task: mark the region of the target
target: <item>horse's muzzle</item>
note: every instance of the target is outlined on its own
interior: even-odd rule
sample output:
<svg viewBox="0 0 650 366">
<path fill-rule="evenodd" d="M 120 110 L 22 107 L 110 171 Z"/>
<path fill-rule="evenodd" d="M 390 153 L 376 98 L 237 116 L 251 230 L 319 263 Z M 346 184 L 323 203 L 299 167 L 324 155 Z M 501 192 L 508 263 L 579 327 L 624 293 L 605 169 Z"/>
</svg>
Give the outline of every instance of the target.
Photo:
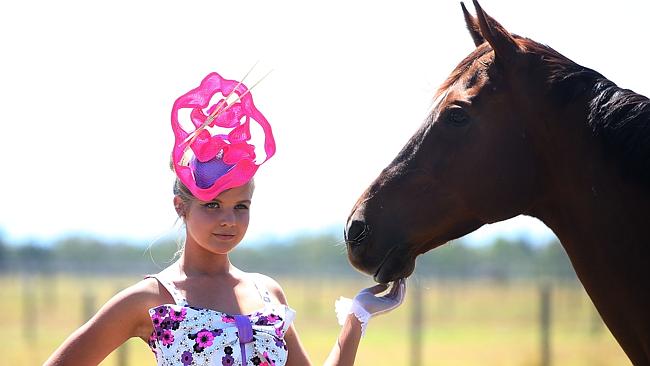
<svg viewBox="0 0 650 366">
<path fill-rule="evenodd" d="M 358 220 L 352 220 L 344 232 L 344 237 L 347 244 L 351 246 L 359 245 L 370 235 L 371 229 L 369 225 L 362 221 Z"/>
</svg>

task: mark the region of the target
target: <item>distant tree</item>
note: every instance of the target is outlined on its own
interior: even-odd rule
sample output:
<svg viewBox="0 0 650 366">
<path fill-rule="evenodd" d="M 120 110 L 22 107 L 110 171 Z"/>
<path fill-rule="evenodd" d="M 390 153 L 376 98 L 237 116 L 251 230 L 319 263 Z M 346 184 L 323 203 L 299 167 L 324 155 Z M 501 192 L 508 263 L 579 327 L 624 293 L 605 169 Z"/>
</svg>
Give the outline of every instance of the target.
<svg viewBox="0 0 650 366">
<path fill-rule="evenodd" d="M 502 282 L 515 277 L 529 277 L 533 276 L 535 272 L 536 252 L 532 246 L 528 242 L 520 240 L 516 241 L 512 241 L 503 239 L 497 239 L 490 245 L 486 247 L 484 253 L 486 262 L 485 266 L 486 270 L 486 275 L 490 278 Z"/>
<path fill-rule="evenodd" d="M 418 257 L 416 266 L 418 274 L 427 275 L 431 275 L 443 278 L 467 278 L 475 276 L 480 259 L 476 254 L 476 250 L 468 246 L 458 239 L 443 245 L 430 251 L 427 253 Z"/>
<path fill-rule="evenodd" d="M 172 239 L 160 240 L 152 245 L 128 242 L 112 242 L 97 238 L 77 236 L 63 238 L 46 247 L 34 242 L 18 245 L 7 245 L 0 235 L 0 270 L 9 267 L 20 270 L 46 272 L 52 269 L 70 272 L 101 272 L 127 274 L 155 273 L 170 264 L 178 248 Z M 499 239 L 481 246 L 471 246 L 457 239 L 418 257 L 416 275 L 458 279 L 489 278 L 498 281 L 506 281 L 516 278 L 533 278 L 538 277 L 568 279 L 575 279 L 575 273 L 561 245 L 555 241 L 545 245 L 532 245 L 525 241 Z M 244 270 L 266 273 L 270 275 L 308 276 L 358 276 L 357 272 L 348 262 L 345 244 L 340 234 L 331 232 L 301 235 L 265 243 L 259 242 L 252 245 L 244 242 L 231 255 L 232 262 Z"/>
<path fill-rule="evenodd" d="M 37 273 L 50 272 L 52 263 L 51 249 L 38 244 L 35 242 L 30 242 L 16 248 L 16 254 L 19 270 L 30 273 Z"/>
<path fill-rule="evenodd" d="M 2 230 L 0 230 L 0 272 L 4 272 L 7 271 L 8 267 L 9 255 L 10 255 L 9 250 L 6 245 L 4 236 Z"/>
<path fill-rule="evenodd" d="M 538 257 L 539 257 L 538 264 L 538 274 L 542 276 L 563 279 L 571 279 L 569 280 L 577 279 L 577 277 L 567 254 L 561 244 L 557 240 L 549 243 L 541 248 Z"/>
</svg>

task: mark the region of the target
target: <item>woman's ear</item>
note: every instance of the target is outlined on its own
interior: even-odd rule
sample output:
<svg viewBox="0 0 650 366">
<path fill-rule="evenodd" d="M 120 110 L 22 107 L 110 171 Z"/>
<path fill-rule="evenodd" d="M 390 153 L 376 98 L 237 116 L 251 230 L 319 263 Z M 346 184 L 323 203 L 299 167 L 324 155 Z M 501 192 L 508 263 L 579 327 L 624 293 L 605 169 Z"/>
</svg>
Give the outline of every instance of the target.
<svg viewBox="0 0 650 366">
<path fill-rule="evenodd" d="M 184 218 L 186 209 L 185 207 L 185 203 L 181 198 L 180 196 L 174 196 L 173 203 L 178 216 Z"/>
</svg>

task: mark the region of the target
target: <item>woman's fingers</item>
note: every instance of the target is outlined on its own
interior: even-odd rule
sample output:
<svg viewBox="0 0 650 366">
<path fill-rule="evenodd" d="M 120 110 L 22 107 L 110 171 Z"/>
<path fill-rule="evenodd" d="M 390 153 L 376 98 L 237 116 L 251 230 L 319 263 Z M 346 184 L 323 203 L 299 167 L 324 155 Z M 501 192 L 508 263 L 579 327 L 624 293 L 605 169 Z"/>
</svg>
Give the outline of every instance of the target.
<svg viewBox="0 0 650 366">
<path fill-rule="evenodd" d="M 405 298 L 406 284 L 406 279 L 399 279 L 393 283 L 392 287 L 388 294 L 385 295 L 386 298 L 397 302 L 397 305 L 401 304 Z"/>
<path fill-rule="evenodd" d="M 374 294 L 372 295 L 376 295 L 384 291 L 388 288 L 388 285 L 386 284 L 380 284 L 364 289 L 363 292 L 368 292 Z"/>
</svg>

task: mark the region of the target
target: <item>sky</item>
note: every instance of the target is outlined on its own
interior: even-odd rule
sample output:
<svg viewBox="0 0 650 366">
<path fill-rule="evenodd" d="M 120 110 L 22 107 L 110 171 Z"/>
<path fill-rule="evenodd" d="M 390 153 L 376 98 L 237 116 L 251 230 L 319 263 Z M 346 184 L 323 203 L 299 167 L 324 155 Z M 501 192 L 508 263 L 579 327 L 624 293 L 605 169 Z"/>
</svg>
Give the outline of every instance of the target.
<svg viewBox="0 0 650 366">
<path fill-rule="evenodd" d="M 249 86 L 272 71 L 252 92 L 256 105 L 273 126 L 278 153 L 259 169 L 247 240 L 256 241 L 325 230 L 341 230 L 355 200 L 397 153 L 424 120 L 437 87 L 474 46 L 465 28 L 459 1 L 147 1 L 47 1 L 25 0 L 0 3 L 0 106 L 3 112 L 0 152 L 5 159 L 1 188 L 0 230 L 9 242 L 46 241 L 75 233 L 110 239 L 148 241 L 177 231 L 172 201 L 173 174 L 168 166 L 173 139 L 170 123 L 171 105 L 177 97 L 195 87 L 206 74 L 215 71 L 228 79 L 240 79 L 256 64 L 245 83 Z M 647 72 L 646 19 L 650 9 L 648 1 L 523 1 L 483 0 L 482 7 L 510 31 L 549 45 L 578 63 L 598 71 L 622 87 L 650 96 L 650 76 Z M 540 221 L 529 217 L 519 217 L 479 229 L 466 239 L 477 244 L 499 236 L 545 242 L 554 236 Z"/>
</svg>

